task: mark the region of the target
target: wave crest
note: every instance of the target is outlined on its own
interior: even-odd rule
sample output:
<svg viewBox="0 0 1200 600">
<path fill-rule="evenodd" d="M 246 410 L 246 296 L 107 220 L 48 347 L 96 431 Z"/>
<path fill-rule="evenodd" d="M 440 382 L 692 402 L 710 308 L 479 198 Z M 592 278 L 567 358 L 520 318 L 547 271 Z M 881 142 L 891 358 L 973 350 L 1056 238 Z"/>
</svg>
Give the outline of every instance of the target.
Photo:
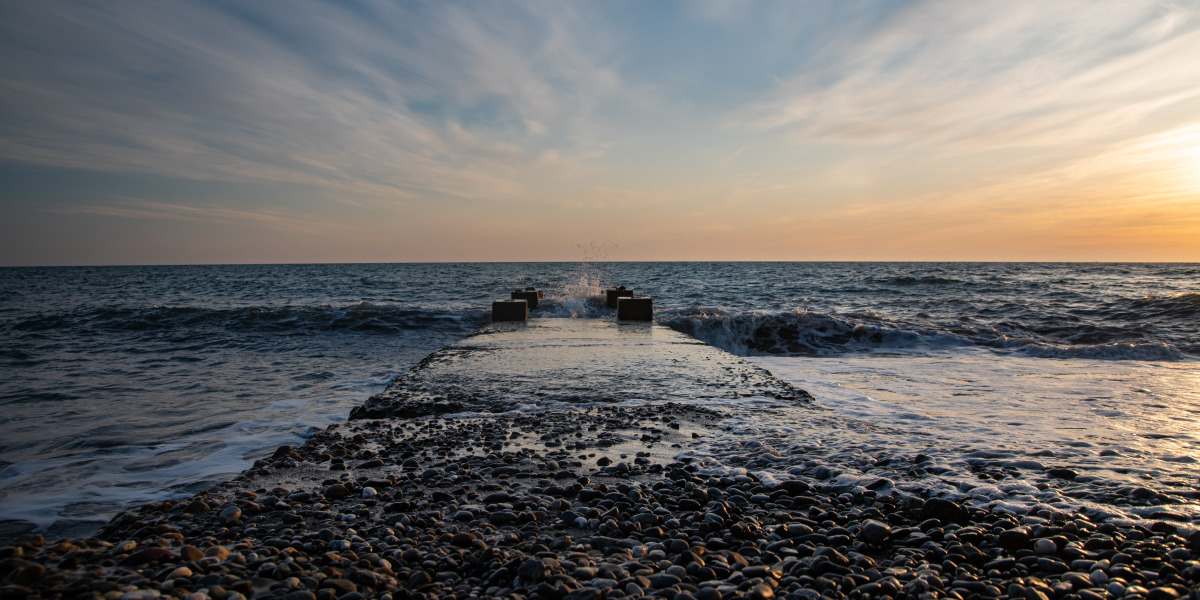
<svg viewBox="0 0 1200 600">
<path fill-rule="evenodd" d="M 322 331 L 348 331 L 389 334 L 428 328 L 439 329 L 445 328 L 460 329 L 465 333 L 482 324 L 485 315 L 410 307 L 376 305 L 365 301 L 349 307 L 317 306 L 246 307 L 219 309 L 190 307 L 156 306 L 145 308 L 104 308 L 61 314 L 38 315 L 13 324 L 13 329 L 24 331 L 41 331 L 72 327 L 80 327 L 124 331 L 166 331 L 178 328 L 195 328 L 214 327 L 237 331 L 261 331 L 295 333 Z"/>
<path fill-rule="evenodd" d="M 1065 344 L 1034 334 L 1006 335 L 993 328 L 944 330 L 931 330 L 892 322 L 871 313 L 860 313 L 831 315 L 799 309 L 781 313 L 740 313 L 711 308 L 695 308 L 659 314 L 658 321 L 662 324 L 735 354 L 743 356 L 768 355 L 828 356 L 858 352 L 920 352 L 963 346 L 978 346 L 1002 353 L 1010 353 L 1039 358 L 1167 361 L 1182 360 L 1192 348 L 1179 348 L 1162 342 L 1109 342 L 1106 336 L 1093 336 L 1104 341 L 1090 341 L 1091 336 L 1079 333 Z"/>
</svg>

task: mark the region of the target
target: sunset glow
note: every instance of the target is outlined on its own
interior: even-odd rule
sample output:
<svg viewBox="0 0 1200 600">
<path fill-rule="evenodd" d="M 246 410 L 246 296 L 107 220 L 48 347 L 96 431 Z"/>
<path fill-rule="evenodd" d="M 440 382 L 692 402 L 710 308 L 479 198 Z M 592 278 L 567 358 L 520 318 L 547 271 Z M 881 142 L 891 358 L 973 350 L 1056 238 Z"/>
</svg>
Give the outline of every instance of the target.
<svg viewBox="0 0 1200 600">
<path fill-rule="evenodd" d="M 608 243 L 610 260 L 969 260 L 1200 261 L 1200 32 L 1200 4 L 1194 1 L 1064 2 L 853 2 L 337 3 L 306 0 L 286 3 L 6 3 L 0 21 L 0 264 L 43 264 L 580 260 L 579 244 Z"/>
</svg>

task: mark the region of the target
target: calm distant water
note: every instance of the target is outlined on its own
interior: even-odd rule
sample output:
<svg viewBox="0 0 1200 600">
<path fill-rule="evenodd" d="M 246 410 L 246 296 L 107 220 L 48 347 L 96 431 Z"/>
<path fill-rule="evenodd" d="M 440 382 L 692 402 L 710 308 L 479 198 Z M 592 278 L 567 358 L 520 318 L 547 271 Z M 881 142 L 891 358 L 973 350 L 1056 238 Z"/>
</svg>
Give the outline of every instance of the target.
<svg viewBox="0 0 1200 600">
<path fill-rule="evenodd" d="M 1013 430 L 1026 444 L 1082 467 L 1120 455 L 1105 469 L 1195 482 L 1200 436 L 1191 425 L 1200 407 L 1200 264 L 737 263 L 530 263 L 59 268 L 0 268 L 0 520 L 25 520 L 58 532 L 83 531 L 134 501 L 176 496 L 232 476 L 273 448 L 333 422 L 429 353 L 468 334 L 489 318 L 490 301 L 517 287 L 536 286 L 548 291 L 541 317 L 612 318 L 585 299 L 618 282 L 655 298 L 657 321 L 755 361 L 807 389 L 844 420 L 877 425 L 895 445 L 932 444 L 966 455 L 1011 446 Z M 1107 439 L 1121 447 L 1105 453 Z"/>
</svg>

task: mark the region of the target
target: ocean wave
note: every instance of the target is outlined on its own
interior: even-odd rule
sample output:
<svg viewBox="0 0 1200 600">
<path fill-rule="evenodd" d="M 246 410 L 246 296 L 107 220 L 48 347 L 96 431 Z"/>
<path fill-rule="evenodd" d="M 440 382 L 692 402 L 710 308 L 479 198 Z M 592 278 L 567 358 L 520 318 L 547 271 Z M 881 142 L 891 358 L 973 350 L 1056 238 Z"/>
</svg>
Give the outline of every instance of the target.
<svg viewBox="0 0 1200 600">
<path fill-rule="evenodd" d="M 885 280 L 885 283 L 904 286 L 919 285 L 942 285 L 961 284 L 965 282 L 959 279 L 935 276 L 930 275 L 922 276 L 905 275 L 890 278 Z"/>
<path fill-rule="evenodd" d="M 79 328 L 119 331 L 164 331 L 213 327 L 236 331 L 291 333 L 342 331 L 387 334 L 401 333 L 406 331 L 448 328 L 468 332 L 482 324 L 485 316 L 482 310 L 478 313 L 383 305 L 361 302 L 355 305 L 339 307 L 323 306 L 244 307 L 220 309 L 181 306 L 155 306 L 140 308 L 110 307 L 66 313 L 37 315 L 12 323 L 11 329 L 24 332 L 33 332 Z"/>
<path fill-rule="evenodd" d="M 1196 352 L 1196 346 L 1177 347 L 1168 343 L 1111 341 L 1120 337 L 1120 331 L 1084 326 L 1057 331 L 1058 336 L 1050 337 L 1031 332 L 1005 334 L 992 327 L 956 328 L 952 331 L 926 328 L 889 321 L 872 313 L 826 314 L 798 309 L 789 312 L 769 313 L 750 313 L 728 312 L 720 309 L 695 307 L 690 309 L 660 312 L 657 320 L 662 324 L 735 354 L 743 356 L 786 355 L 809 356 L 832 356 L 849 353 L 870 352 L 924 352 L 964 346 L 985 347 L 997 352 L 1039 358 L 1116 360 L 1176 361 Z"/>
<path fill-rule="evenodd" d="M 681 332 L 733 353 L 745 356 L 774 354 L 824 356 L 847 352 L 883 349 L 909 349 L 934 346 L 945 347 L 965 344 L 961 337 L 951 333 L 905 329 L 868 314 L 849 316 L 834 316 L 800 309 L 784 313 L 728 313 L 719 309 L 695 309 L 659 316 L 659 322 Z"/>
<path fill-rule="evenodd" d="M 1144 316 L 1162 317 L 1186 319 L 1193 319 L 1200 318 L 1200 293 L 1196 292 L 1167 296 L 1149 296 L 1128 301 L 1129 306 L 1136 314 Z"/>
</svg>

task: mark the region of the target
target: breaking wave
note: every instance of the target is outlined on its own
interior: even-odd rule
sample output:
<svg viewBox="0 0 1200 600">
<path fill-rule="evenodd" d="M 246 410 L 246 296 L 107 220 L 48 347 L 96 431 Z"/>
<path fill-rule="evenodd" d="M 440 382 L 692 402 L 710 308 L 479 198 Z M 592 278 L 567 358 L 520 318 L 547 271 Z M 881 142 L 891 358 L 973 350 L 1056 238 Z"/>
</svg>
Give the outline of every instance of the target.
<svg viewBox="0 0 1200 600">
<path fill-rule="evenodd" d="M 929 328 L 891 321 L 870 313 L 835 315 L 798 309 L 788 312 L 766 313 L 729 312 L 714 308 L 693 308 L 684 310 L 660 312 L 657 320 L 662 324 L 735 354 L 744 356 L 786 355 L 809 356 L 829 356 L 859 352 L 885 352 L 918 353 L 964 346 L 986 347 L 995 351 L 1039 358 L 1078 358 L 1112 360 L 1180 360 L 1195 349 L 1194 345 L 1179 347 L 1159 341 L 1112 341 L 1123 337 L 1140 338 L 1140 332 L 1123 330 L 1119 327 L 1042 327 L 1040 332 L 1008 325 L 1006 333 L 994 327 L 965 325 L 952 330 Z"/>
</svg>

